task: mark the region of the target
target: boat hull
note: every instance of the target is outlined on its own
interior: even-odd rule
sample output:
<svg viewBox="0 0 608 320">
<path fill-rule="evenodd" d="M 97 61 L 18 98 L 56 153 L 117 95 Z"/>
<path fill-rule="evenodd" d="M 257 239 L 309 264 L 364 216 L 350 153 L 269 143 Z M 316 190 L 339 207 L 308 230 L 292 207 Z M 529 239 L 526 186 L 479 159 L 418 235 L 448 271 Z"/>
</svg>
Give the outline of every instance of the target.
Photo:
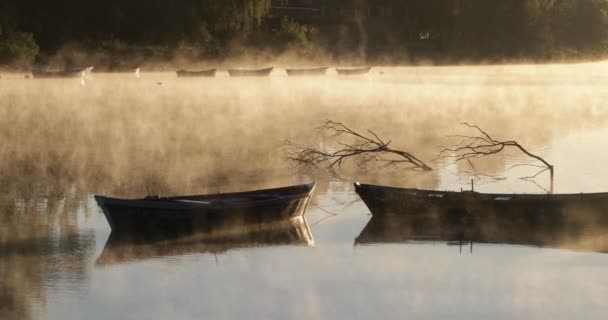
<svg viewBox="0 0 608 320">
<path fill-rule="evenodd" d="M 228 70 L 228 73 L 233 77 L 262 77 L 269 76 L 273 70 L 274 68 L 275 67 L 270 67 L 268 68 L 251 70 L 237 69 L 232 69 Z"/>
<path fill-rule="evenodd" d="M 286 73 L 290 76 L 320 76 L 325 75 L 328 69 L 327 67 L 322 67 L 324 68 L 319 68 L 299 69 L 286 69 Z"/>
<path fill-rule="evenodd" d="M 353 75 L 364 75 L 370 72 L 372 68 L 370 67 L 366 67 L 364 68 L 353 68 L 339 69 L 341 68 L 336 69 L 337 74 L 340 75 L 348 76 Z"/>
<path fill-rule="evenodd" d="M 373 215 L 427 215 L 431 213 L 446 215 L 466 215 L 470 216 L 500 214 L 523 215 L 533 214 L 537 215 L 552 214 L 559 212 L 583 212 L 604 214 L 608 208 L 608 193 L 572 194 L 551 195 L 543 194 L 487 194 L 472 192 L 446 192 L 370 185 L 355 183 L 355 189 Z"/>
<path fill-rule="evenodd" d="M 356 184 L 355 189 L 372 213 L 372 218 L 356 240 L 354 244 L 391 243 L 428 241 L 469 242 L 537 246 L 599 252 L 608 252 L 608 193 L 584 194 L 538 195 L 530 194 L 486 194 L 470 192 L 445 192 Z"/>
<path fill-rule="evenodd" d="M 192 71 L 184 70 L 180 70 L 176 71 L 177 77 L 215 77 L 216 73 L 216 69 L 208 69 L 210 70 Z"/>
<path fill-rule="evenodd" d="M 148 230 L 184 232 L 214 228 L 224 224 L 247 223 L 259 223 L 270 222 L 302 217 L 304 214 L 314 187 L 314 183 L 306 185 L 239 193 L 179 197 L 152 199 L 119 199 L 100 196 L 95 197 L 113 231 L 140 230 Z"/>
<path fill-rule="evenodd" d="M 54 78 L 80 78 L 84 76 L 86 68 L 82 70 L 68 71 L 31 71 L 33 78 L 43 79 Z"/>
</svg>

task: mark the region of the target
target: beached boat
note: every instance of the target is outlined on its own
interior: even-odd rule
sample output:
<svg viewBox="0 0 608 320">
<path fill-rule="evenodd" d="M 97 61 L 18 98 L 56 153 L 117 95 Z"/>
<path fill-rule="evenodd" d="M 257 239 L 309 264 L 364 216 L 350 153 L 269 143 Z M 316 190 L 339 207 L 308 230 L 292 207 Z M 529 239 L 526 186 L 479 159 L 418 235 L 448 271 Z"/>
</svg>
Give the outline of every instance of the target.
<svg viewBox="0 0 608 320">
<path fill-rule="evenodd" d="M 282 221 L 257 224 L 226 224 L 214 227 L 210 224 L 203 230 L 198 230 L 193 233 L 170 235 L 154 233 L 138 233 L 112 232 L 109 237 L 102 252 L 97 260 L 97 265 L 110 265 L 144 260 L 193 254 L 217 254 L 224 253 L 230 250 L 253 248 L 281 246 L 314 246 L 314 239 L 304 218 L 298 218 Z"/>
<path fill-rule="evenodd" d="M 90 67 L 89 68 L 69 69 L 68 70 L 56 71 L 37 70 L 35 69 L 31 70 L 31 75 L 32 73 L 33 78 L 81 78 L 85 76 L 87 72 L 91 71 L 94 68 Z"/>
<path fill-rule="evenodd" d="M 274 67 L 268 67 L 270 68 L 256 69 L 232 69 L 228 70 L 228 73 L 233 77 L 260 77 L 269 76 L 272 71 L 273 71 Z"/>
<path fill-rule="evenodd" d="M 365 67 L 361 68 L 337 68 L 336 71 L 338 75 L 347 75 L 345 76 L 354 75 L 364 75 L 368 73 L 369 73 L 372 68 L 373 67 Z"/>
<path fill-rule="evenodd" d="M 584 210 L 584 212 L 594 212 L 608 215 L 608 193 L 553 194 L 490 194 L 471 191 L 454 192 L 446 191 L 437 191 L 401 188 L 354 183 L 356 191 L 374 215 L 425 215 L 431 212 L 452 215 L 466 213 L 467 216 L 500 215 L 505 214 L 542 215 L 559 212 Z"/>
<path fill-rule="evenodd" d="M 177 77 L 215 77 L 216 73 L 216 69 L 209 69 L 207 70 L 194 71 L 186 70 L 178 70 L 176 71 Z"/>
<path fill-rule="evenodd" d="M 492 210 L 471 215 L 471 211 L 455 209 L 446 206 L 422 209 L 415 214 L 374 215 L 355 240 L 355 245 L 362 245 L 396 243 L 432 243 L 443 242 L 449 244 L 470 244 L 474 243 L 518 245 L 608 253 L 608 215 L 594 208 L 585 207 L 571 208 L 548 207 L 533 212 L 527 211 L 520 211 L 518 207 L 496 211 Z"/>
<path fill-rule="evenodd" d="M 272 189 L 233 193 L 223 193 L 204 195 L 169 197 L 150 196 L 140 199 L 120 199 L 101 196 L 95 196 L 96 201 L 103 211 L 113 231 L 128 230 L 153 230 L 187 232 L 206 227 L 210 224 L 237 223 L 259 223 L 284 220 L 303 216 L 314 188 L 314 183 Z"/>
<path fill-rule="evenodd" d="M 295 69 L 286 69 L 286 73 L 290 76 L 316 76 L 325 75 L 328 69 L 327 67 L 324 67 L 320 68 L 315 68 Z"/>
<path fill-rule="evenodd" d="M 139 78 L 140 76 L 140 72 L 141 68 L 139 67 L 105 67 L 103 68 L 95 68 L 95 70 L 94 74 L 98 74 L 97 73 L 101 74 L 112 75 L 112 76 L 117 75 L 123 76 L 130 75 L 134 76 L 135 78 Z"/>
</svg>

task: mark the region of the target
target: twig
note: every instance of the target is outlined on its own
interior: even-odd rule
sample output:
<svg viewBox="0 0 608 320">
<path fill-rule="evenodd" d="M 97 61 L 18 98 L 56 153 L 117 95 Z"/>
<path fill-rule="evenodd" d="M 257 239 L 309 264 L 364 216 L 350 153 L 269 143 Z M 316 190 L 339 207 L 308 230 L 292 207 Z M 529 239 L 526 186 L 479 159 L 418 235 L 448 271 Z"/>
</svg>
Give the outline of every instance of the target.
<svg viewBox="0 0 608 320">
<path fill-rule="evenodd" d="M 322 167 L 329 170 L 333 170 L 342 166 L 346 160 L 353 159 L 361 167 L 365 167 L 372 162 L 378 162 L 382 163 L 384 168 L 392 166 L 402 165 L 406 165 L 405 170 L 426 171 L 430 171 L 433 169 L 411 153 L 390 147 L 391 141 L 386 142 L 371 130 L 367 130 L 369 136 L 354 131 L 343 123 L 328 120 L 318 129 L 327 133 L 329 137 L 339 138 L 344 137 L 354 140 L 354 142 L 348 143 L 337 141 L 336 143 L 340 148 L 334 152 L 325 151 L 307 147 L 289 140 L 284 143 L 287 147 L 288 159 L 299 165 L 309 166 L 317 168 Z M 394 158 L 384 158 L 383 155 L 391 156 Z"/>
<path fill-rule="evenodd" d="M 543 169 L 534 175 L 521 178 L 524 180 L 530 180 L 535 178 L 546 171 L 550 171 L 551 187 L 549 192 L 553 193 L 554 167 L 543 158 L 530 152 L 520 144 L 514 140 L 501 141 L 494 138 L 489 134 L 478 126 L 465 122 L 461 124 L 477 131 L 478 135 L 474 136 L 458 135 L 454 135 L 450 137 L 463 138 L 458 146 L 453 148 L 441 147 L 438 159 L 451 160 L 451 165 L 462 161 L 466 161 L 475 169 L 471 160 L 488 156 L 500 153 L 507 148 L 516 148 L 527 156 L 540 162 L 542 166 L 523 164 L 512 166 L 510 169 L 521 166 L 535 166 Z"/>
<path fill-rule="evenodd" d="M 317 204 L 313 202 L 311 202 L 312 205 L 329 214 L 335 216 L 340 215 L 336 213 L 335 213 L 323 208 Z"/>
</svg>

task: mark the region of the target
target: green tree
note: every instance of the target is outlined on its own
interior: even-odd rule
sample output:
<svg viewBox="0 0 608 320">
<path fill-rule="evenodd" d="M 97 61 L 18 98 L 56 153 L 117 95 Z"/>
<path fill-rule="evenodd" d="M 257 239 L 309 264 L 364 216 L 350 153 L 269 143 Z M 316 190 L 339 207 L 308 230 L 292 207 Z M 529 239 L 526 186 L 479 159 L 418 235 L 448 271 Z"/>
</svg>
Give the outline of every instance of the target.
<svg viewBox="0 0 608 320">
<path fill-rule="evenodd" d="M 280 49 L 284 49 L 291 48 L 302 51 L 309 50 L 311 45 L 307 37 L 308 27 L 293 21 L 287 18 L 282 18 L 280 24 L 278 28 L 273 29 L 273 41 Z"/>
<path fill-rule="evenodd" d="M 606 49 L 608 38 L 608 2 L 604 0 L 588 0 L 584 1 L 572 0 L 558 0 L 555 6 L 552 18 L 552 25 L 557 43 L 560 47 L 571 51 L 588 52 L 596 52 Z"/>
<path fill-rule="evenodd" d="M 33 63 L 34 59 L 39 52 L 39 48 L 34 39 L 32 33 L 20 32 L 8 32 L 8 34 L 4 35 L 0 38 L 0 63 L 3 63 L 18 67 L 24 68 L 28 67 Z"/>
</svg>

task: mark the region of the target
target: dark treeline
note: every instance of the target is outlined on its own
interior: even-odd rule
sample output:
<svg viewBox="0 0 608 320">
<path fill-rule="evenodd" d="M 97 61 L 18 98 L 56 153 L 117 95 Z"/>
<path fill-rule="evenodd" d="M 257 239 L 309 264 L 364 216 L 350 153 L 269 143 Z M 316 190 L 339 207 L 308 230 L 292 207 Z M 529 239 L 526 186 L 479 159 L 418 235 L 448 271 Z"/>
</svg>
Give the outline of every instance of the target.
<svg viewBox="0 0 608 320">
<path fill-rule="evenodd" d="M 608 50 L 608 0 L 353 0 L 349 1 L 325 0 L 321 11 L 323 18 L 331 20 L 333 16 L 338 16 L 339 24 L 320 24 L 319 33 L 331 37 L 339 36 L 329 43 L 351 43 L 349 50 L 353 51 L 357 45 L 368 59 L 376 60 L 382 58 L 429 59 L 440 62 L 522 60 L 579 59 L 603 56 Z M 344 34 L 351 34 L 351 41 L 345 41 Z"/>
<path fill-rule="evenodd" d="M 138 55 L 163 55 L 168 58 L 174 48 L 194 49 L 205 56 L 217 56 L 223 54 L 222 48 L 232 41 L 239 39 L 248 39 L 254 32 L 259 32 L 264 25 L 270 9 L 270 0 L 144 0 L 87 0 L 83 1 L 69 0 L 48 1 L 44 0 L 3 0 L 0 6 L 0 42 L 0 59 L 4 62 L 30 60 L 37 55 L 37 60 L 43 60 L 65 46 L 124 55 L 131 57 Z M 16 58 L 19 54 L 26 57 Z"/>
<path fill-rule="evenodd" d="M 78 1 L 74 0 L 1 0 L 0 5 L 0 64 L 28 67 L 35 60 L 41 63 L 67 46 L 83 52 L 103 53 L 122 61 L 132 58 L 153 57 L 170 60 L 176 52 L 183 52 L 192 59 L 224 58 L 234 53 L 233 47 L 268 50 L 278 53 L 291 49 L 304 56 L 316 52 L 322 52 L 333 58 L 354 57 L 375 61 L 384 58 L 400 61 L 422 58 L 442 61 L 522 59 L 588 58 L 602 56 L 608 49 L 608 0 L 305 0 L 276 1 L 266 0 L 103 0 Z"/>
</svg>

